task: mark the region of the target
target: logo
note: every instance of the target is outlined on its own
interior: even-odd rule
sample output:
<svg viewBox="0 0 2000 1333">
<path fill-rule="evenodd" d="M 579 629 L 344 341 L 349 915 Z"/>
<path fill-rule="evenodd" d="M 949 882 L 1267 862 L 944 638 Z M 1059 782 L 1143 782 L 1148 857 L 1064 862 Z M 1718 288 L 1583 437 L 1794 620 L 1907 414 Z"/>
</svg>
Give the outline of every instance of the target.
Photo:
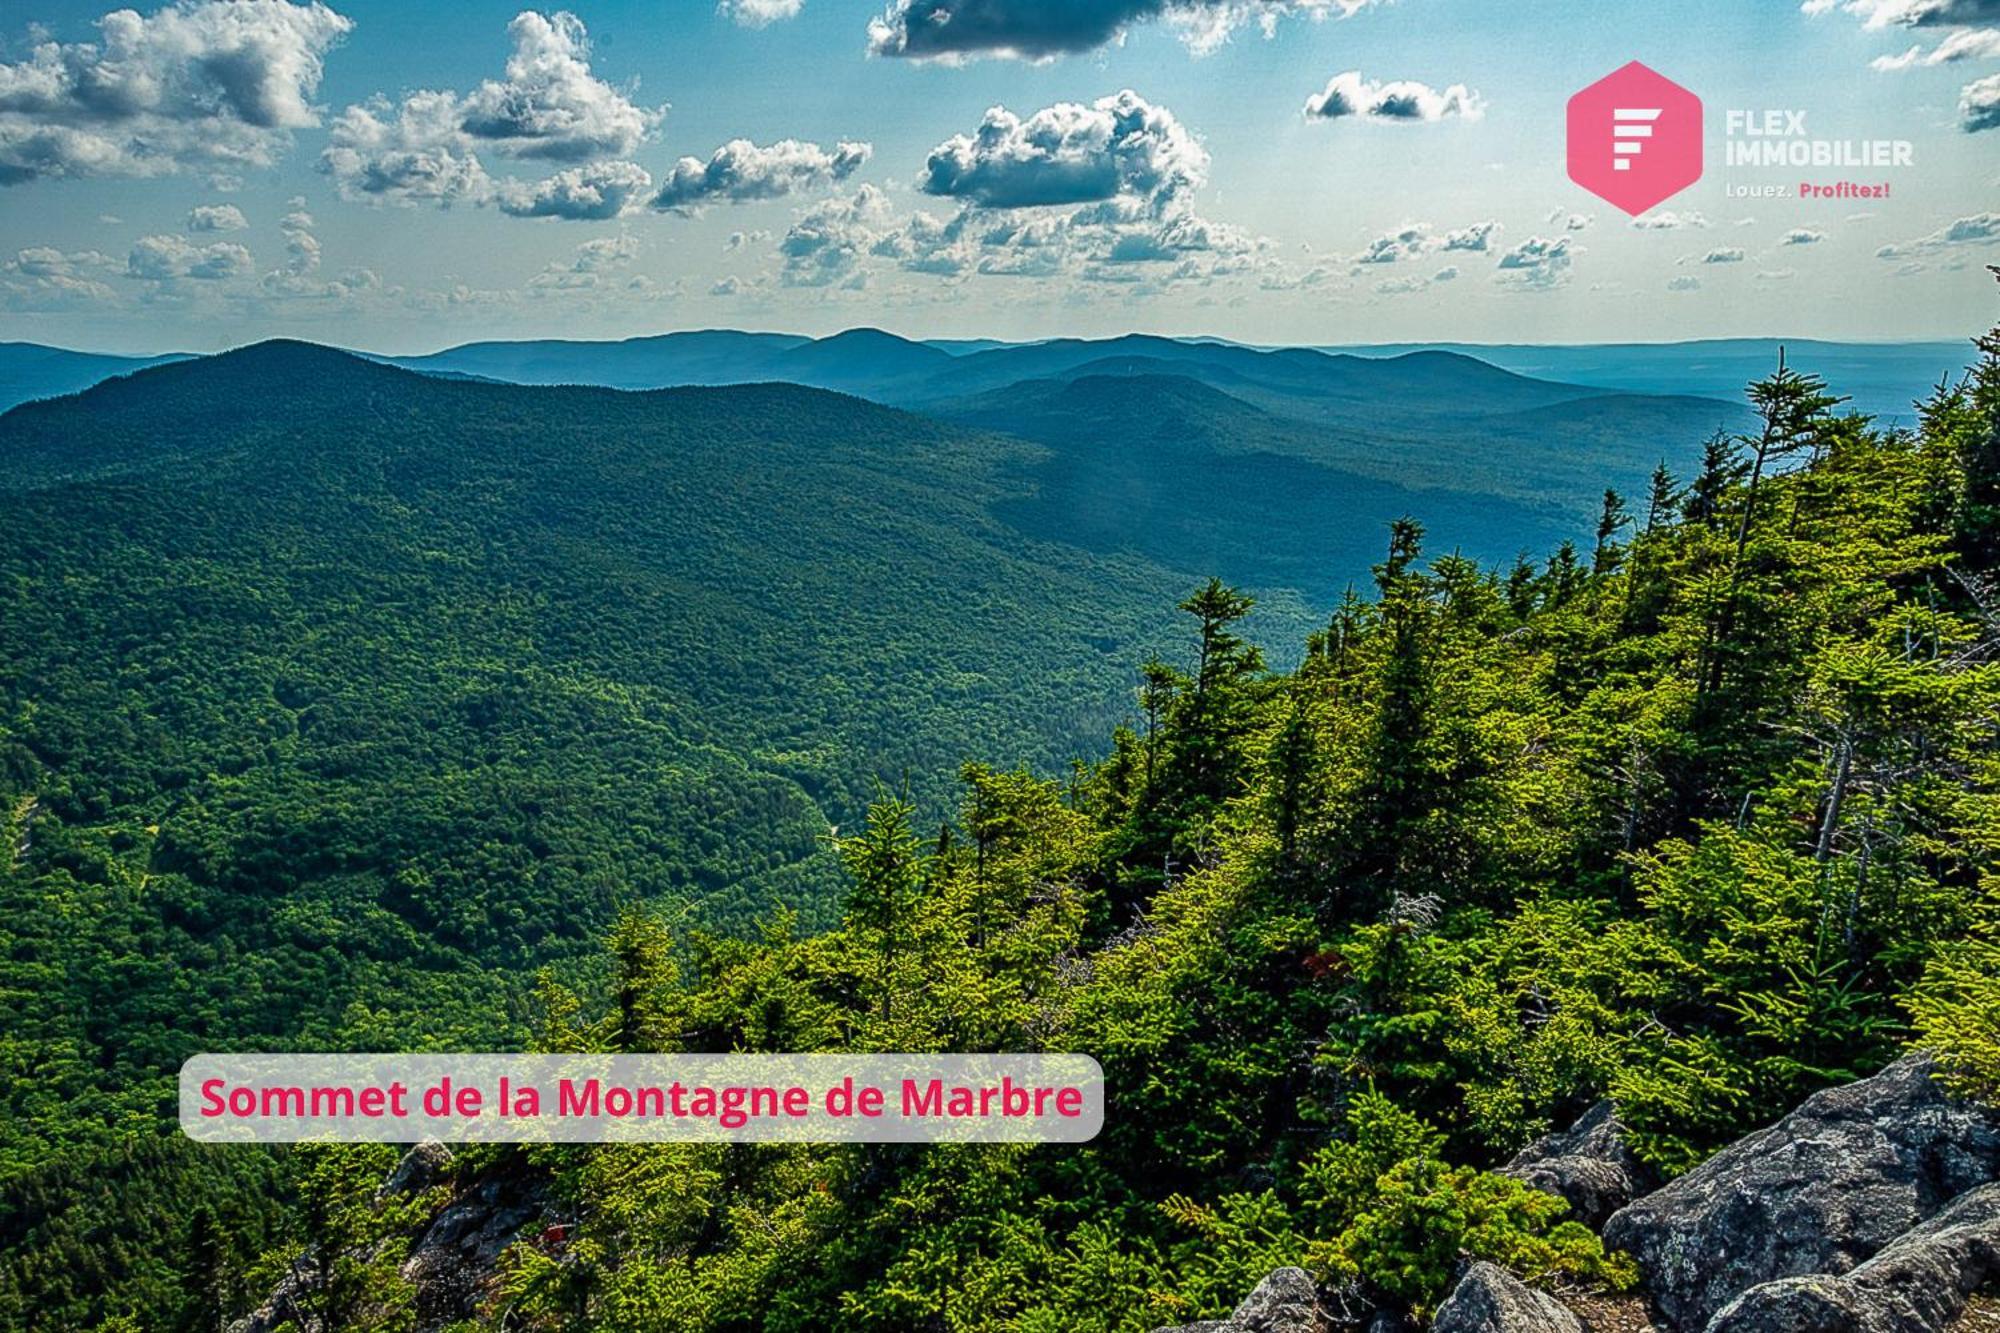
<svg viewBox="0 0 2000 1333">
<path fill-rule="evenodd" d="M 1573 182 L 1635 217 L 1680 192 L 1700 178 L 1703 168 L 1703 110 L 1696 95 L 1635 60 L 1572 96 L 1567 107 L 1568 173 Z"/>
</svg>

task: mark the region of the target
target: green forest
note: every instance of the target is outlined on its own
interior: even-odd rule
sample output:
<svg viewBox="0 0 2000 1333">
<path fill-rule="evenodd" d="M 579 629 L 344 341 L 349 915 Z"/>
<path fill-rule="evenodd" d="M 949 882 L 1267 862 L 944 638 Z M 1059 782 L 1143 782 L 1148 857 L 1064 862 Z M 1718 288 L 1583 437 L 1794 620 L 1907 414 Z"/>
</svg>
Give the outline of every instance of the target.
<svg viewBox="0 0 2000 1333">
<path fill-rule="evenodd" d="M 0 1151 L 0 1321 L 31 1329 L 208 1330 L 305 1270 L 304 1303 L 325 1328 L 411 1330 L 418 1316 L 399 1266 L 430 1195 L 379 1202 L 396 1148 L 195 1149 L 167 1131 L 161 1076 L 195 1041 L 464 1045 L 503 1037 L 555 1051 L 1077 1051 L 1103 1064 L 1111 1101 L 1092 1146 L 559 1146 L 461 1151 L 452 1172 L 532 1187 L 564 1225 L 511 1246 L 477 1327 L 790 1333 L 832 1329 L 1132 1333 L 1220 1314 L 1285 1263 L 1419 1316 L 1436 1306 L 1461 1255 L 1491 1259 L 1532 1280 L 1623 1288 L 1634 1270 L 1545 1196 L 1489 1169 L 1602 1098 L 1614 1098 L 1643 1158 L 1669 1176 L 1821 1087 L 1873 1072 L 1910 1043 L 1931 1047 L 1963 1091 L 2000 1092 L 2000 332 L 1901 430 L 1844 411 L 1838 386 L 1782 366 L 1746 391 L 1756 423 L 1634 497 L 1607 491 L 1595 530 L 1513 566 L 1484 567 L 1409 519 L 1384 532 L 1373 577 L 1267 662 L 1250 597 L 1217 578 L 1183 591 L 1170 651 L 1138 662 L 1139 689 L 1095 759 L 1066 764 L 1051 731 L 1009 737 L 1028 708 L 885 749 L 863 770 L 813 760 L 844 714 L 795 681 L 832 668 L 853 691 L 945 690 L 950 676 L 899 677 L 895 655 L 828 666 L 796 624 L 798 675 L 770 684 L 794 705 L 754 724 L 766 765 L 729 769 L 699 707 L 609 682 L 643 678 L 649 614 L 687 614 L 636 561 L 626 603 L 541 611 L 446 598 L 420 617 L 352 616 L 322 644 L 270 590 L 197 575 L 248 528 L 292 569 L 378 611 L 436 581 L 401 578 L 407 562 L 481 560 L 427 513 L 386 514 L 382 549 L 314 549 L 295 477 L 205 511 L 147 505 L 144 477 L 108 469 L 61 493 L 0 575 L 0 632 L 10 647 L 0 768 L 12 868 L 2 871 L 8 1121 Z M 710 849 L 648 845 L 649 809 L 705 791 L 672 756 L 705 755 L 742 785 L 723 812 L 764 809 L 765 850 L 732 831 Z M 177 550 L 153 597 L 100 597 L 107 564 L 82 494 L 108 529 L 161 526 L 123 551 Z M 293 460 L 360 509 L 398 501 L 354 481 L 432 465 L 418 452 L 356 458 L 329 445 Z M 604 664 L 595 679 L 484 670 L 498 642 L 568 623 L 565 657 Z M 551 800 L 611 807 L 590 841 L 549 849 L 510 834 L 512 814 Z M 520 522 L 517 570 L 581 553 L 532 541 L 535 508 L 573 502 L 507 491 L 503 467 L 454 478 Z M 269 653 L 149 658 L 154 616 L 270 645 Z M 97 687 L 50 688 L 83 652 L 117 652 L 124 687 L 177 701 L 168 719 Z M 438 808 L 395 809 L 395 764 L 418 768 L 460 755 L 466 782 Z M 866 795 L 865 825 L 827 829 L 809 800 L 837 782 Z M 310 724 L 354 743 L 298 750 L 332 774 L 267 762 Z M 549 954 L 561 955 L 526 993 L 471 972 Z M 1146 619 L 1117 604 L 1101 652 L 1147 641 Z M 540 765 L 470 763 L 468 746 L 535 747 Z M 923 517 L 873 475 L 882 529 Z M 267 695 L 287 703 L 262 740 L 240 725 Z M 369 637 L 392 622 L 447 626 L 434 641 Z M 1062 714 L 1074 677 L 1050 676 L 1037 705 Z M 681 909 L 693 883 L 728 906 L 705 919 Z M 690 677 L 732 671 L 724 634 Z M 107 817 L 155 805 L 172 834 Z M 261 832 L 251 844 L 213 834 L 225 814 Z M 881 643 L 921 623 L 882 607 Z M 909 760 L 943 749 L 968 762 L 919 772 Z M 129 383 L 133 431 L 159 410 Z M 328 813 L 325 779 L 351 790 L 352 809 Z M 964 672 L 998 632 L 961 641 Z M 782 906 L 825 888 L 818 918 Z"/>
</svg>

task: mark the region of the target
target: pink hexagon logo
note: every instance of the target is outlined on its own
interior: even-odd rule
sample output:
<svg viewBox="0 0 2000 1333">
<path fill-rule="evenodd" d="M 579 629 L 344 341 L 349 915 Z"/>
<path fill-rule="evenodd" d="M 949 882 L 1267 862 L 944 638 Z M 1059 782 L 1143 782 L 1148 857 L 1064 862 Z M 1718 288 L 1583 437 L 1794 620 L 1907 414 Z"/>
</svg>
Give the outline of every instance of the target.
<svg viewBox="0 0 2000 1333">
<path fill-rule="evenodd" d="M 1572 96 L 1567 107 L 1568 173 L 1574 182 L 1631 215 L 1637 216 L 1698 181 L 1703 170 L 1703 109 L 1698 96 L 1635 60 Z"/>
</svg>

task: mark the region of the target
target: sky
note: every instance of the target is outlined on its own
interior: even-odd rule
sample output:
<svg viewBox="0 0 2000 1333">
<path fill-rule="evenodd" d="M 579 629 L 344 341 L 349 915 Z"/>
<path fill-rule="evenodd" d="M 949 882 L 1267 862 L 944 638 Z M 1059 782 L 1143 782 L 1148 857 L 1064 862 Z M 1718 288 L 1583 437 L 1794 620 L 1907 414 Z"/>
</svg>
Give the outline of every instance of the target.
<svg viewBox="0 0 2000 1333">
<path fill-rule="evenodd" d="M 1869 340 L 1964 337 L 1992 322 L 2000 234 L 2000 0 L 1549 0 L 644 0 L 582 0 L 571 10 L 400 0 L 195 0 L 114 12 L 97 3 L 13 0 L 0 8 L 0 338 L 120 352 L 205 351 L 280 335 L 403 354 L 496 337 L 616 338 L 715 326 L 823 334 L 867 324 L 915 337 L 1027 338 L 1148 332 L 1318 345 L 1403 341 L 1596 342 L 1777 335 Z M 1635 218 L 1568 179 L 1564 111 L 1571 95 L 1636 59 L 1702 99 L 1706 171 L 1696 183 Z M 1729 166 L 1731 132 L 1766 116 L 1788 138 L 1908 144 L 1907 161 L 1886 166 Z M 1798 197 L 1805 183 L 1887 186 L 1887 196 Z"/>
</svg>

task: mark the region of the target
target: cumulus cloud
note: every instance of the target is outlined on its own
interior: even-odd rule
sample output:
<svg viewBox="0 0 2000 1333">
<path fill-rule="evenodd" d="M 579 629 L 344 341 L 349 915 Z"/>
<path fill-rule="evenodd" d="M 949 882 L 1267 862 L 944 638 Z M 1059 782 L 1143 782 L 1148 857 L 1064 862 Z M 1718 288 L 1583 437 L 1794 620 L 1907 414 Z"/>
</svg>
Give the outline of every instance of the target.
<svg viewBox="0 0 2000 1333">
<path fill-rule="evenodd" d="M 1441 248 L 1447 251 L 1466 251 L 1484 253 L 1489 249 L 1489 242 L 1499 227 L 1498 221 L 1473 222 L 1469 227 L 1448 231 L 1442 239 Z"/>
<path fill-rule="evenodd" d="M 486 80 L 461 103 L 461 128 L 476 143 L 521 158 L 571 161 L 628 154 L 658 125 L 664 111 L 643 108 L 590 72 L 588 37 L 582 20 L 564 11 L 551 17 L 527 10 L 511 21 L 507 29 L 514 46 L 501 81 Z"/>
<path fill-rule="evenodd" d="M 1396 262 L 1422 254 L 1431 245 L 1430 226 L 1426 223 L 1412 223 L 1392 232 L 1376 237 L 1353 259 L 1356 264 L 1384 264 Z"/>
<path fill-rule="evenodd" d="M 1861 18 L 1866 28 L 1881 29 L 1894 26 L 1917 27 L 1956 27 L 2000 20 L 2000 0 L 1804 0 L 1801 10 L 1810 15 L 1820 15 L 1838 10 Z"/>
<path fill-rule="evenodd" d="M 1720 247 L 1709 251 L 1702 257 L 1701 262 L 1708 265 L 1730 264 L 1743 262 L 1745 258 L 1745 250 L 1735 247 Z"/>
<path fill-rule="evenodd" d="M 1884 72 L 1899 72 L 1918 67 L 1932 67 L 1972 59 L 2000 58 L 2000 28 L 1965 29 L 1952 33 L 1927 52 L 1921 44 L 1911 46 L 1901 54 L 1879 57 L 1871 62 L 1871 68 Z"/>
<path fill-rule="evenodd" d="M 780 280 L 790 286 L 862 285 L 869 271 L 887 267 L 954 280 L 976 275 L 1053 277 L 1122 284 L 1137 294 L 1170 284 L 1208 281 L 1274 267 L 1265 240 L 1197 213 L 1192 197 L 1205 181 L 1208 155 L 1172 113 L 1128 90 L 1088 105 L 1061 102 L 1023 117 L 1001 106 L 990 110 L 975 131 L 953 137 L 932 150 L 919 189 L 959 205 L 946 217 L 923 211 L 896 217 L 881 192 L 866 186 L 851 198 L 830 200 L 801 213 L 778 247 L 785 264 Z"/>
<path fill-rule="evenodd" d="M 772 23 L 796 17 L 802 10 L 802 0 L 721 0 L 717 11 L 745 27 L 760 28 Z"/>
<path fill-rule="evenodd" d="M 589 221 L 613 219 L 637 207 L 652 187 L 652 175 L 636 164 L 624 161 L 605 161 L 562 171 L 533 185 L 509 180 L 496 187 L 495 196 L 498 207 L 509 216 L 557 218 L 567 220 Z"/>
<path fill-rule="evenodd" d="M 225 205 L 197 205 L 190 212 L 184 228 L 191 233 L 214 233 L 238 231 L 248 228 L 247 219 L 237 206 Z"/>
<path fill-rule="evenodd" d="M 1825 233 L 1805 228 L 1793 228 L 1785 234 L 1780 243 L 1785 246 L 1791 246 L 1817 244 L 1825 239 Z"/>
<path fill-rule="evenodd" d="M 310 101 L 322 78 L 324 54 L 353 27 L 351 21 L 321 3 L 295 4 L 287 0 L 182 0 L 147 17 L 125 8 L 99 18 L 97 42 L 37 41 L 23 61 L 0 64 L 0 186 L 50 178 L 167 175 L 190 166 L 237 169 L 271 166 L 290 142 L 290 132 L 319 123 Z"/>
<path fill-rule="evenodd" d="M 112 301 L 116 295 L 102 279 L 115 273 L 120 266 L 115 258 L 93 250 L 66 252 L 54 247 L 42 246 L 21 249 L 11 258 L 0 262 L 0 305 L 16 310 L 48 310 L 75 305 Z"/>
<path fill-rule="evenodd" d="M 1679 293 L 1699 290 L 1701 285 L 1699 279 L 1689 275 L 1681 275 L 1671 278 L 1667 284 L 1667 291 Z"/>
<path fill-rule="evenodd" d="M 887 12 L 868 25 L 869 50 L 874 55 L 954 62 L 986 56 L 1040 61 L 1094 49 L 1119 41 L 1132 26 L 1162 20 L 1176 28 L 1192 51 L 1204 55 L 1226 42 L 1241 24 L 1255 22 L 1268 37 L 1280 19 L 1295 15 L 1317 19 L 1355 13 L 1376 0 L 893 0 Z"/>
<path fill-rule="evenodd" d="M 1380 265 L 1410 260 L 1432 251 L 1479 253 L 1488 253 L 1500 225 L 1497 221 L 1486 220 L 1446 231 L 1442 236 L 1435 235 L 1430 223 L 1412 222 L 1374 239 L 1352 259 L 1355 265 Z"/>
<path fill-rule="evenodd" d="M 872 148 L 868 143 L 840 142 L 831 151 L 813 143 L 787 139 L 764 147 L 746 139 L 734 139 L 717 150 L 706 162 L 694 157 L 681 157 L 652 203 L 659 209 L 691 215 L 710 203 L 730 203 L 774 199 L 804 190 L 824 188 L 846 180 L 871 158 Z"/>
<path fill-rule="evenodd" d="M 1958 109 L 1960 128 L 1968 133 L 2000 128 L 2000 75 L 1992 75 L 1965 86 L 1962 90 Z"/>
<path fill-rule="evenodd" d="M 265 273 L 258 284 L 262 297 L 284 300 L 343 301 L 373 293 L 399 294 L 400 289 L 386 289 L 377 273 L 364 268 L 348 269 L 333 277 L 322 274 L 323 250 L 315 232 L 316 223 L 301 196 L 288 200 L 287 211 L 277 223 L 285 244 L 286 258 L 281 266 Z"/>
<path fill-rule="evenodd" d="M 1323 90 L 1308 98 L 1303 112 L 1310 119 L 1356 118 L 1403 123 L 1437 122 L 1449 118 L 1476 120 L 1484 113 L 1484 99 L 1463 84 L 1454 84 L 1440 91 L 1420 82 L 1405 80 L 1377 83 L 1366 80 L 1357 70 L 1334 75 Z"/>
<path fill-rule="evenodd" d="M 490 190 L 490 180 L 460 126 L 458 98 L 452 93 L 417 92 L 394 106 L 383 98 L 346 108 L 331 124 L 329 144 L 320 157 L 320 170 L 332 177 L 343 197 L 413 204 L 425 201 L 446 206 L 461 200 L 480 200 Z"/>
<path fill-rule="evenodd" d="M 1498 277 L 1520 287 L 1539 290 L 1553 288 L 1565 281 L 1578 251 L 1568 236 L 1553 239 L 1533 235 L 1503 254 L 1497 265 Z"/>
<path fill-rule="evenodd" d="M 616 236 L 592 238 L 578 245 L 568 259 L 553 262 L 528 282 L 531 292 L 543 295 L 555 293 L 590 292 L 609 288 L 644 293 L 650 289 L 650 284 L 625 274 L 640 252 L 639 239 L 627 232 Z"/>
<path fill-rule="evenodd" d="M 1680 213 L 1669 210 L 1663 210 L 1634 218 L 1630 225 L 1638 230 L 1671 230 L 1687 228 L 1705 229 L 1711 224 L 1702 213 L 1695 211 Z"/>
<path fill-rule="evenodd" d="M 334 120 L 320 165 L 346 197 L 404 202 L 484 201 L 495 190 L 479 155 L 484 151 L 520 160 L 588 164 L 600 171 L 599 186 L 616 185 L 604 159 L 625 158 L 659 126 L 665 108 L 645 108 L 591 72 L 589 39 L 582 21 L 566 11 L 549 16 L 525 10 L 507 26 L 512 48 L 501 79 L 484 81 L 469 94 L 421 89 L 396 102 L 380 97 L 349 107 Z M 563 216 L 565 188 L 589 186 L 581 177 L 569 182 L 559 175 L 548 182 L 548 212 L 532 212 L 538 186 L 509 189 L 506 199 L 528 199 L 528 216 Z"/>
<path fill-rule="evenodd" d="M 1387 295 L 1412 294 L 1424 291 L 1436 285 L 1453 281 L 1460 275 L 1457 266 L 1448 265 L 1427 276 L 1415 274 L 1385 280 L 1377 284 L 1375 291 Z"/>
<path fill-rule="evenodd" d="M 1887 260 L 1906 259 L 1917 255 L 2000 242 L 2000 213 L 1982 213 L 1957 219 L 1936 231 L 1911 241 L 1884 245 L 1877 250 L 1876 257 Z"/>
<path fill-rule="evenodd" d="M 892 213 L 886 196 L 874 185 L 864 185 L 850 198 L 824 201 L 800 215 L 779 243 L 779 251 L 783 259 L 782 282 L 793 287 L 823 287 L 852 282 L 864 276 L 860 267 L 862 257 L 879 245 L 891 227 Z"/>
<path fill-rule="evenodd" d="M 709 295 L 717 297 L 733 297 L 740 294 L 745 288 L 746 284 L 736 275 L 731 274 L 719 279 L 709 288 Z"/>
<path fill-rule="evenodd" d="M 168 283 L 183 279 L 218 281 L 246 275 L 253 270 L 254 260 L 247 248 L 233 242 L 218 242 L 204 246 L 195 244 L 180 235 L 160 234 L 141 238 L 133 247 L 127 260 L 126 273 L 131 278 L 157 283 Z"/>
<path fill-rule="evenodd" d="M 1592 226 L 1594 221 L 1593 215 L 1571 212 L 1562 208 L 1557 208 L 1550 213 L 1546 220 L 1549 224 L 1557 226 L 1566 231 L 1576 232 L 1585 230 Z"/>
<path fill-rule="evenodd" d="M 931 151 L 919 186 L 925 193 L 1001 208 L 1108 201 L 1120 197 L 1162 203 L 1195 190 L 1204 182 L 1209 161 L 1207 153 L 1168 108 L 1152 105 L 1129 89 L 1091 104 L 1059 103 L 1022 118 L 1004 107 L 990 108 L 975 132 L 952 137 Z"/>
</svg>

